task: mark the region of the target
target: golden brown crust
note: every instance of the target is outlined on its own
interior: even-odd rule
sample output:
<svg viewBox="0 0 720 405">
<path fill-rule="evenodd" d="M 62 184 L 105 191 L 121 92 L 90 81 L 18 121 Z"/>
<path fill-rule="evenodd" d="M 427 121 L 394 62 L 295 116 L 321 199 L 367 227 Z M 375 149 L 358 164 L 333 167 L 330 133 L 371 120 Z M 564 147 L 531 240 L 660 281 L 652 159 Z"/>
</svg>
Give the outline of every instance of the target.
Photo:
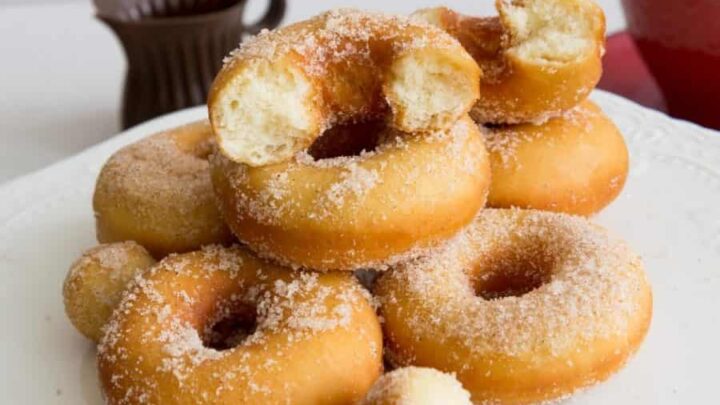
<svg viewBox="0 0 720 405">
<path fill-rule="evenodd" d="M 265 167 L 251 167 L 234 163 L 219 154 L 211 160 L 213 181 L 225 218 L 238 238 L 259 254 L 293 266 L 319 270 L 349 270 L 372 267 L 383 268 L 389 263 L 409 257 L 450 237 L 472 220 L 485 201 L 490 180 L 487 153 L 476 125 L 466 116 L 448 131 L 424 136 L 408 136 L 404 134 L 392 137 L 374 151 L 356 156 L 316 160 L 307 154 L 300 155 L 290 162 Z"/>
<path fill-rule="evenodd" d="M 540 123 L 575 106 L 587 97 L 600 79 L 602 72 L 601 58 L 604 51 L 605 22 L 602 10 L 590 0 L 553 0 L 547 3 L 556 3 L 571 9 L 581 9 L 580 16 L 589 27 L 584 35 L 593 45 L 570 60 L 550 61 L 527 57 L 517 50 L 523 41 L 527 42 L 528 38 L 520 40 L 516 34 L 513 19 L 509 17 L 508 10 L 514 7 L 523 9 L 528 3 L 543 3 L 539 0 L 524 1 L 514 0 L 497 0 L 497 6 L 500 17 L 476 17 L 464 16 L 446 8 L 422 10 L 415 16 L 440 26 L 458 39 L 479 64 L 483 73 L 481 83 L 481 97 L 471 111 L 472 118 L 481 123 Z M 530 32 L 530 37 L 541 37 L 545 31 Z M 549 18 L 559 21 L 563 19 L 557 16 Z"/>
<path fill-rule="evenodd" d="M 436 255 L 403 265 L 381 276 L 374 289 L 379 300 L 389 360 L 396 366 L 413 365 L 455 372 L 476 403 L 528 404 L 559 399 L 587 386 L 603 381 L 622 367 L 644 340 L 652 318 L 652 292 L 639 257 L 630 250 L 625 243 L 610 236 L 601 228 L 579 217 L 539 211 L 485 209 L 465 232 Z"/>
<path fill-rule="evenodd" d="M 208 100 L 209 116 L 220 147 L 224 154 L 234 161 L 254 166 L 283 162 L 306 148 L 326 129 L 332 126 L 384 117 L 397 129 L 408 132 L 429 132 L 446 129 L 470 110 L 478 96 L 479 68 L 472 58 L 454 38 L 437 28 L 402 17 L 350 10 L 334 10 L 295 24 L 262 34 L 245 42 L 231 56 L 213 83 Z"/>
<path fill-rule="evenodd" d="M 140 273 L 154 265 L 155 261 L 143 247 L 134 242 L 122 242 L 97 246 L 84 252 L 80 258 L 72 264 L 67 274 L 63 287 L 63 294 L 65 311 L 71 322 L 79 332 L 94 342 L 98 342 L 102 335 L 102 330 L 121 298 L 122 294 L 130 280 Z"/>
<path fill-rule="evenodd" d="M 294 272 L 261 261 L 241 248 L 209 247 L 197 252 L 170 256 L 135 281 L 114 314 L 98 349 L 99 376 L 109 404 L 258 404 L 283 403 L 289 399 L 298 404 L 347 404 L 359 401 L 382 371 L 382 340 L 380 326 L 367 294 L 350 274 L 320 274 Z M 253 322 L 255 327 L 244 336 L 234 337 L 229 348 L 223 350 L 207 347 L 213 325 L 225 319 Z"/>
<path fill-rule="evenodd" d="M 486 139 L 492 167 L 492 181 L 488 202 L 489 206 L 499 208 L 520 207 L 582 215 L 592 215 L 610 204 L 620 193 L 626 181 L 629 163 L 628 152 L 623 138 L 616 127 L 597 105 L 590 101 L 586 101 L 577 107 L 540 125 L 528 124 L 492 127 L 486 130 Z"/>
<path fill-rule="evenodd" d="M 212 148 L 210 127 L 207 121 L 201 121 L 156 134 L 124 148 L 113 155 L 104 166 L 97 180 L 93 200 L 98 241 L 105 243 L 133 240 L 141 244 L 158 259 L 170 253 L 194 250 L 206 244 L 231 242 L 233 237 L 220 216 L 212 189 L 207 158 Z"/>
</svg>

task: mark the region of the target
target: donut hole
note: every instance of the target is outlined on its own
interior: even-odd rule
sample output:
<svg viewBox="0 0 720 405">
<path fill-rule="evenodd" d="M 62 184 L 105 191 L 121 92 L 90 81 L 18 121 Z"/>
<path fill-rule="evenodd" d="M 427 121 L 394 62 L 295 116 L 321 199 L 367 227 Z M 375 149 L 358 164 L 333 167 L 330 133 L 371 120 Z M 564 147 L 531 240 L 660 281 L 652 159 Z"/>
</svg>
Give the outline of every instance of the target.
<svg viewBox="0 0 720 405">
<path fill-rule="evenodd" d="M 479 264 L 472 270 L 475 295 L 489 301 L 508 297 L 520 297 L 550 282 L 552 277 L 552 272 L 555 262 L 551 256 L 546 254 L 542 246 L 518 246 L 494 254 L 492 259 Z"/>
<path fill-rule="evenodd" d="M 338 157 L 345 157 L 360 156 L 361 154 L 375 151 L 380 144 L 385 124 L 379 120 L 337 125 L 327 130 L 319 137 L 315 141 L 307 151 L 315 160 L 330 159 Z"/>
<path fill-rule="evenodd" d="M 203 335 L 203 342 L 204 346 L 220 351 L 227 350 L 239 345 L 255 332 L 257 325 L 257 315 L 256 308 L 246 304 L 235 304 L 230 307 L 223 308 L 217 316 L 206 326 Z"/>
<path fill-rule="evenodd" d="M 538 288 L 547 282 L 546 275 L 533 269 L 513 268 L 513 269 L 505 271 L 484 274 L 475 284 L 475 288 L 476 294 L 486 300 L 493 300 L 508 297 L 519 297 L 528 293 Z"/>
</svg>

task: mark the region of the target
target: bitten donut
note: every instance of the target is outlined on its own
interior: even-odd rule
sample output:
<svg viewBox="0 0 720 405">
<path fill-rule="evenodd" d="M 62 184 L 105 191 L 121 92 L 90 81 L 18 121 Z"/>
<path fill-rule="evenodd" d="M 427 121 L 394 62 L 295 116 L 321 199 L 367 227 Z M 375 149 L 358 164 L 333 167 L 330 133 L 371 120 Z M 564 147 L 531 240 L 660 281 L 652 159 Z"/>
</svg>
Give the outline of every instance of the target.
<svg viewBox="0 0 720 405">
<path fill-rule="evenodd" d="M 652 294 L 639 257 L 623 242 L 611 237 L 601 228 L 580 217 L 537 211 L 485 209 L 464 233 L 435 255 L 403 265 L 381 276 L 375 287 L 380 304 L 389 361 L 394 364 L 430 367 L 456 374 L 476 403 L 525 404 L 553 400 L 605 379 L 620 368 L 637 349 L 647 333 L 652 314 Z"/>
<path fill-rule="evenodd" d="M 472 405 L 469 394 L 453 376 L 431 368 L 405 367 L 393 371 L 384 375 L 377 380 L 362 403 L 364 405 Z"/>
<path fill-rule="evenodd" d="M 212 134 L 207 120 L 176 128 L 154 135 L 124 148 L 113 155 L 104 166 L 97 180 L 93 201 L 96 219 L 97 238 L 102 243 L 133 240 L 141 244 L 158 259 L 170 253 L 190 251 L 207 244 L 232 242 L 232 236 L 220 215 L 212 189 L 207 158 L 212 148 Z"/>
<path fill-rule="evenodd" d="M 110 404 L 265 404 L 286 403 L 290 398 L 293 404 L 350 404 L 361 400 L 382 371 L 382 339 L 379 321 L 365 291 L 349 273 L 318 274 L 292 271 L 262 262 L 240 248 L 223 248 L 212 246 L 196 252 L 169 256 L 135 280 L 111 318 L 98 350 L 99 375 L 106 398 Z"/>
<path fill-rule="evenodd" d="M 98 342 L 102 335 L 102 329 L 107 322 L 118 303 L 129 281 L 138 274 L 146 270 L 155 264 L 155 260 L 143 247 L 132 241 L 100 245 L 85 251 L 78 260 L 71 265 L 63 286 L 64 305 L 67 316 L 78 331 L 89 339 Z"/>
<path fill-rule="evenodd" d="M 492 207 L 505 208 L 512 207 L 529 208 L 585 215 L 596 213 L 615 199 L 623 188 L 628 172 L 628 151 L 623 138 L 616 127 L 597 105 L 588 100 L 577 107 L 540 125 L 529 124 L 491 127 L 486 131 L 486 144 L 489 150 L 492 169 L 492 181 L 487 204 Z"/>
<path fill-rule="evenodd" d="M 480 86 L 482 95 L 472 111 L 473 118 L 482 123 L 512 123 L 541 122 L 575 106 L 587 97 L 599 80 L 602 72 L 601 58 L 604 51 L 605 23 L 603 10 L 591 0 L 497 0 L 496 5 L 500 16 L 483 18 L 464 16 L 446 8 L 425 9 L 415 13 L 414 18 L 432 23 L 444 29 L 458 39 L 479 64 L 483 73 Z"/>
<path fill-rule="evenodd" d="M 467 115 L 448 130 L 432 134 L 412 136 L 390 130 L 384 131 L 367 124 L 336 128 L 318 140 L 308 153 L 298 154 L 290 161 L 274 165 L 256 167 L 235 163 L 220 153 L 211 157 L 211 173 L 223 214 L 236 236 L 254 251 L 289 266 L 320 270 L 352 270 L 362 268 L 384 269 L 387 265 L 409 258 L 449 238 L 470 222 L 485 202 L 490 180 L 489 162 L 481 134 L 472 120 Z M 345 154 L 348 147 L 362 152 Z"/>
<path fill-rule="evenodd" d="M 221 150 L 233 161 L 258 166 L 286 161 L 296 153 L 305 149 L 328 128 L 332 126 L 385 117 L 393 128 L 408 132 L 428 132 L 446 129 L 470 110 L 477 98 L 480 72 L 478 65 L 456 40 L 438 28 L 402 17 L 348 10 L 326 12 L 314 18 L 273 31 L 265 32 L 245 42 L 231 56 L 213 83 L 209 97 L 209 116 Z"/>
</svg>

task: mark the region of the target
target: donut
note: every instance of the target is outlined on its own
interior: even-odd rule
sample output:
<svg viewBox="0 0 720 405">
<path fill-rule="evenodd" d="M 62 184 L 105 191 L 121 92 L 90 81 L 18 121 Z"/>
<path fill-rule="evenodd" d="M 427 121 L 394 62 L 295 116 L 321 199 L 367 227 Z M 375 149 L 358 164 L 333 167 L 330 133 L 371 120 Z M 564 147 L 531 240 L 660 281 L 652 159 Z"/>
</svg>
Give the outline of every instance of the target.
<svg viewBox="0 0 720 405">
<path fill-rule="evenodd" d="M 63 285 L 63 294 L 65 311 L 73 326 L 83 335 L 94 342 L 98 342 L 102 335 L 102 328 L 107 322 L 118 303 L 129 281 L 156 263 L 153 257 L 140 245 L 131 241 L 115 243 L 100 245 L 85 251 L 70 267 Z"/>
<path fill-rule="evenodd" d="M 305 150 L 328 128 L 335 125 L 385 118 L 393 128 L 406 132 L 430 132 L 447 129 L 459 118 L 468 112 L 478 98 L 480 70 L 477 64 L 455 39 L 438 28 L 400 16 L 394 16 L 350 10 L 335 10 L 274 31 L 267 31 L 243 43 L 228 59 L 212 85 L 208 101 L 209 115 L 220 149 L 233 161 L 254 166 L 260 166 L 288 161 L 295 153 Z"/>
<path fill-rule="evenodd" d="M 585 101 L 577 107 L 540 125 L 526 124 L 491 127 L 485 131 L 486 144 L 489 151 L 492 170 L 492 179 L 488 201 L 488 206 L 500 208 L 520 207 L 582 215 L 594 214 L 612 202 L 622 191 L 628 172 L 628 151 L 622 136 L 611 120 L 592 101 Z"/>
<path fill-rule="evenodd" d="M 362 403 L 364 405 L 472 405 L 469 394 L 462 386 L 453 375 L 447 374 L 431 368 L 413 367 L 404 367 L 385 374 L 377 380 Z"/>
<path fill-rule="evenodd" d="M 286 403 L 289 398 L 295 404 L 349 404 L 361 400 L 382 372 L 382 339 L 380 325 L 367 293 L 349 273 L 317 273 L 297 272 L 260 261 L 242 248 L 211 246 L 195 252 L 171 255 L 133 281 L 109 322 L 98 348 L 99 374 L 104 394 L 110 404 L 258 404 Z"/>
<path fill-rule="evenodd" d="M 103 167 L 97 180 L 93 199 L 96 221 L 97 239 L 102 243 L 106 243 L 133 240 L 141 244 L 158 259 L 170 253 L 191 251 L 207 244 L 232 242 L 232 235 L 222 219 L 218 210 L 210 179 L 207 157 L 212 148 L 212 137 L 210 127 L 206 120 L 156 134 L 124 148 L 113 155 Z"/>
<path fill-rule="evenodd" d="M 439 26 L 458 39 L 479 64 L 482 70 L 481 89 L 482 95 L 470 113 L 480 123 L 539 123 L 575 106 L 587 97 L 598 82 L 602 73 L 601 57 L 604 52 L 605 20 L 603 10 L 591 0 L 496 0 L 499 17 L 475 17 L 465 16 L 443 7 L 417 11 L 412 17 Z"/>
<path fill-rule="evenodd" d="M 476 403 L 524 404 L 554 400 L 606 379 L 621 367 L 642 342 L 648 330 L 652 314 L 652 294 L 640 258 L 623 242 L 608 235 L 605 230 L 581 217 L 549 212 L 514 209 L 485 209 L 466 231 L 433 255 L 400 266 L 382 275 L 375 288 L 380 307 L 389 362 L 396 366 L 417 365 L 455 373 Z"/>
<path fill-rule="evenodd" d="M 391 264 L 415 256 L 449 238 L 470 222 L 485 202 L 490 180 L 490 167 L 483 141 L 476 124 L 467 115 L 448 130 L 422 136 L 412 136 L 390 129 L 376 129 L 369 123 L 335 128 L 323 135 L 306 153 L 300 153 L 288 162 L 257 167 L 236 163 L 219 152 L 210 159 L 212 177 L 223 215 L 237 237 L 259 255 L 291 267 L 318 270 L 353 270 L 363 268 L 382 270 Z"/>
</svg>

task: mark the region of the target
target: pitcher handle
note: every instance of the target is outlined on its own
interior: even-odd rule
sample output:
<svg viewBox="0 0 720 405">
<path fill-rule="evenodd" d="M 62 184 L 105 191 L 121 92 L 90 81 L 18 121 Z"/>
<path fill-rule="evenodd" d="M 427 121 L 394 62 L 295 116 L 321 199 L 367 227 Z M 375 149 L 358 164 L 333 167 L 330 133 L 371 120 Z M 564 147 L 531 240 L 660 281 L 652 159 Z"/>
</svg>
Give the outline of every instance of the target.
<svg viewBox="0 0 720 405">
<path fill-rule="evenodd" d="M 245 32 L 253 35 L 258 33 L 265 28 L 271 29 L 276 27 L 281 21 L 284 16 L 286 8 L 286 0 L 270 0 L 269 6 L 264 16 L 258 21 L 245 27 Z"/>
</svg>

